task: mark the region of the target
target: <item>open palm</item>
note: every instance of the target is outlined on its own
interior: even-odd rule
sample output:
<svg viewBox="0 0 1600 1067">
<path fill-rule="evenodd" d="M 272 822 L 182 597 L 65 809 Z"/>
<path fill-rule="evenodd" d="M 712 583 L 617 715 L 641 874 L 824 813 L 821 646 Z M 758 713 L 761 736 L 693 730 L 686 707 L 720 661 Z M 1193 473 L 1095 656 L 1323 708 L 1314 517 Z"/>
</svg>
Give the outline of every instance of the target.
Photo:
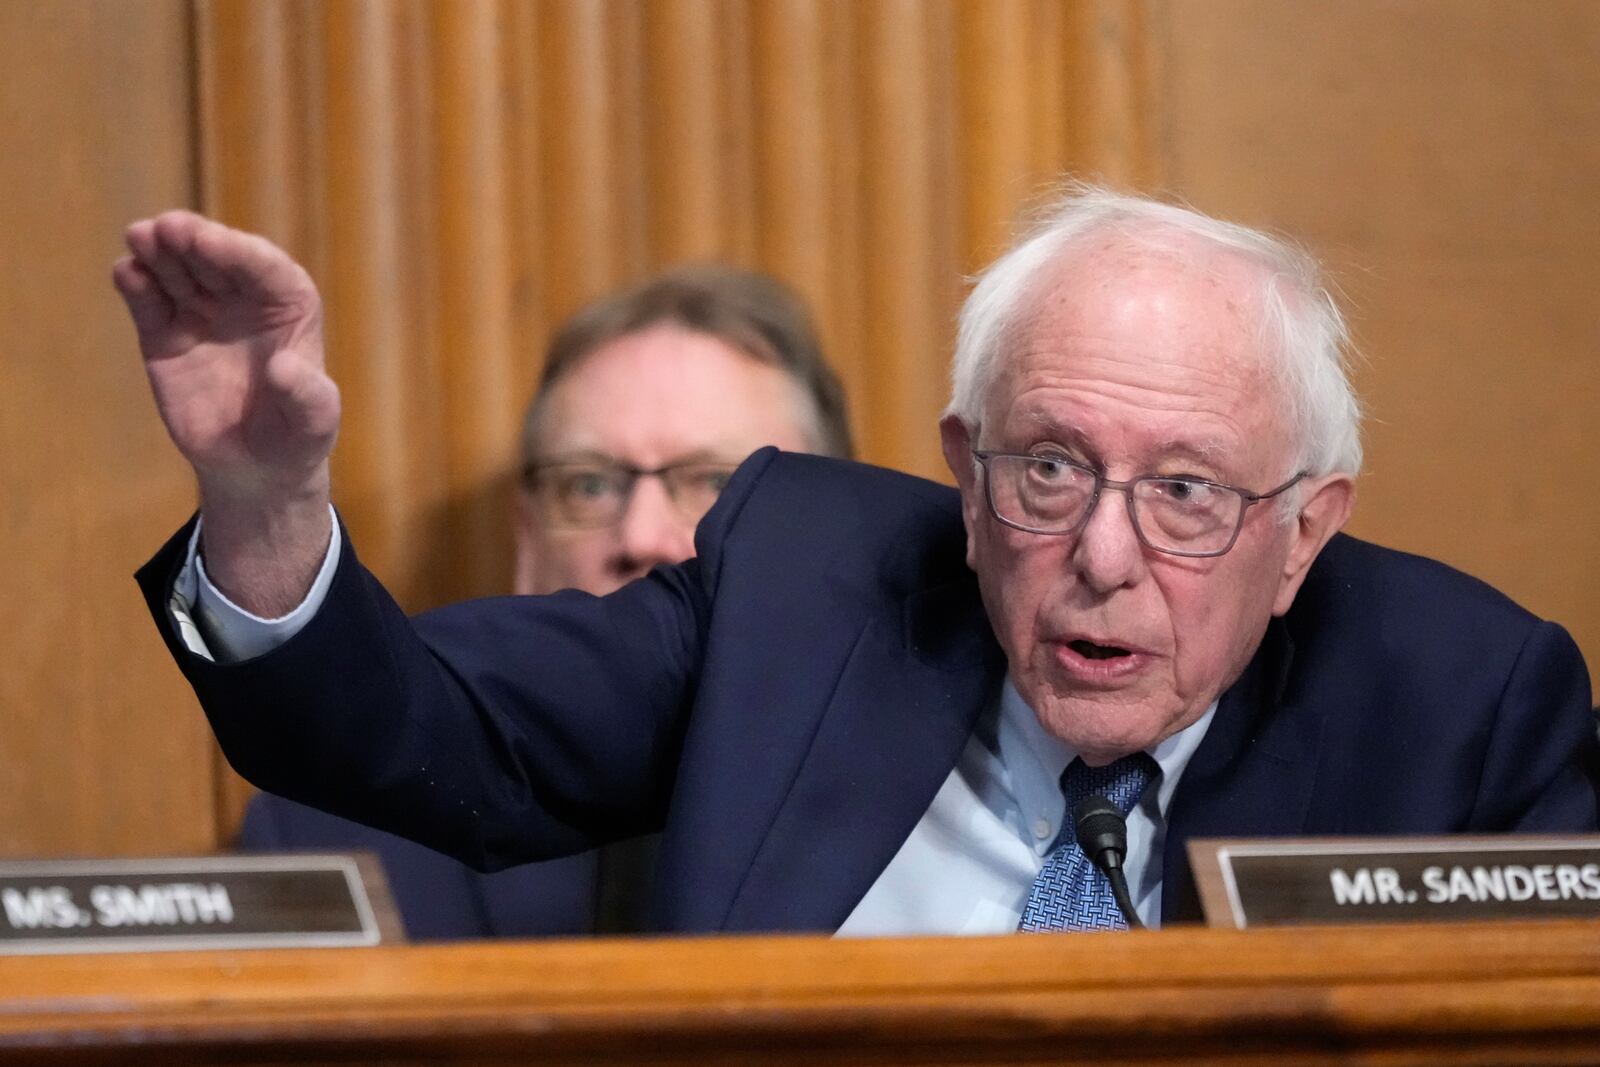
<svg viewBox="0 0 1600 1067">
<path fill-rule="evenodd" d="M 324 465 L 337 432 L 340 410 L 338 389 L 324 371 L 320 299 L 310 276 L 284 252 L 262 237 L 234 230 L 190 212 L 174 211 L 130 225 L 126 237 L 130 253 L 115 265 L 112 276 L 132 315 L 159 412 L 175 444 L 196 470 L 205 491 L 232 496 L 294 491 Z"/>
</svg>

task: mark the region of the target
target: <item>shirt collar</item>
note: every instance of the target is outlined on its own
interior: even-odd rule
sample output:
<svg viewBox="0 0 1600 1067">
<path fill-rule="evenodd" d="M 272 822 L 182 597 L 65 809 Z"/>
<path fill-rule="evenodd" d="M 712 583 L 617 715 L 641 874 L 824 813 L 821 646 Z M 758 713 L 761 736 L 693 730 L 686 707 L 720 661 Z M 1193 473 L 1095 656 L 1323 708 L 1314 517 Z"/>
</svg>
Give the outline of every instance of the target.
<svg viewBox="0 0 1600 1067">
<path fill-rule="evenodd" d="M 1066 803 L 1060 789 L 1060 775 L 1077 754 L 1073 747 L 1048 732 L 1007 676 L 1002 686 L 997 734 L 999 758 L 1007 774 L 1025 826 L 1042 817 L 1059 829 Z M 1206 733 L 1219 704 L 1215 700 L 1196 721 L 1147 750 L 1163 772 L 1154 799 L 1156 810 L 1148 813 L 1155 819 L 1164 820 L 1177 782 Z M 1148 812 L 1149 796 L 1142 801 Z"/>
</svg>

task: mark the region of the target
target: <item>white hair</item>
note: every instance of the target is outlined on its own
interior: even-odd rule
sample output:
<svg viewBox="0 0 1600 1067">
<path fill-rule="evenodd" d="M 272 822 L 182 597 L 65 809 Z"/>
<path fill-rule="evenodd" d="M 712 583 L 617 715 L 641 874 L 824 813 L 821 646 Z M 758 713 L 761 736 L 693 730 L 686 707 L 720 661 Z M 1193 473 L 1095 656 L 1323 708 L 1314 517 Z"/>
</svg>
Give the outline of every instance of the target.
<svg viewBox="0 0 1600 1067">
<path fill-rule="evenodd" d="M 952 372 L 952 398 L 946 411 L 976 430 L 1012 328 L 1027 315 L 1026 303 L 1049 266 L 1088 238 L 1113 230 L 1132 240 L 1156 244 L 1174 235 L 1238 256 L 1258 268 L 1262 277 L 1260 337 L 1270 370 L 1286 394 L 1290 430 L 1297 442 L 1296 468 L 1315 476 L 1337 471 L 1355 474 L 1361 465 L 1360 406 L 1346 375 L 1347 327 L 1313 257 L 1279 238 L 1181 207 L 1074 182 L 1048 207 L 1032 230 L 981 274 L 961 311 Z"/>
</svg>

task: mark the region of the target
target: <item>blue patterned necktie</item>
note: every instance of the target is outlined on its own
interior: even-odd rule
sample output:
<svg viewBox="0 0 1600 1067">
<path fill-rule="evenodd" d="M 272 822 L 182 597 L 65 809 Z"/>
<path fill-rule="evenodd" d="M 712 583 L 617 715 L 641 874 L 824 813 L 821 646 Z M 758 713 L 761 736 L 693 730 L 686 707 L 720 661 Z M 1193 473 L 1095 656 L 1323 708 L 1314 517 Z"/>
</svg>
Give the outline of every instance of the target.
<svg viewBox="0 0 1600 1067">
<path fill-rule="evenodd" d="M 1073 815 L 1076 805 L 1088 796 L 1103 795 L 1126 816 L 1150 782 L 1161 772 L 1149 754 L 1139 752 L 1094 769 L 1075 757 L 1060 777 L 1066 804 L 1062 827 L 1043 866 L 1032 885 L 1018 925 L 1018 931 L 1062 930 L 1127 929 L 1127 923 L 1118 908 L 1109 881 L 1077 843 Z"/>
</svg>

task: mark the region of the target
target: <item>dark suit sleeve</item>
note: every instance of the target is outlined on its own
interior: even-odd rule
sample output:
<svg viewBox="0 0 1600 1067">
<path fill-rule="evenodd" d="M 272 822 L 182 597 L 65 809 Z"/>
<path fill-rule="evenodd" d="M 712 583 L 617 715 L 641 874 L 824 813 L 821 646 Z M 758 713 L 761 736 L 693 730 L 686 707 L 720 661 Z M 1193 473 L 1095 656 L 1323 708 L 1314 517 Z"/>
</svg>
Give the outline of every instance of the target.
<svg viewBox="0 0 1600 1067">
<path fill-rule="evenodd" d="M 181 530 L 138 576 L 170 650 L 199 697 L 227 758 L 246 778 L 265 790 L 413 839 L 486 870 L 581 851 L 603 842 L 660 828 L 700 668 L 700 654 L 723 531 L 732 524 L 754 477 L 772 456 L 765 452 L 747 462 L 702 528 L 702 559 L 658 570 L 607 598 L 567 591 L 550 597 L 504 597 L 461 604 L 409 619 L 361 564 L 347 539 L 327 599 L 296 637 L 264 656 L 221 665 L 190 653 L 179 638 L 168 602 L 188 534 Z"/>
<path fill-rule="evenodd" d="M 1552 832 L 1597 826 L 1596 782 L 1600 782 L 1600 763 L 1587 669 L 1578 648 L 1564 629 L 1552 623 L 1539 621 L 1529 631 L 1501 693 L 1477 793 L 1478 799 L 1471 821 L 1476 828 L 1497 831 Z"/>
</svg>

